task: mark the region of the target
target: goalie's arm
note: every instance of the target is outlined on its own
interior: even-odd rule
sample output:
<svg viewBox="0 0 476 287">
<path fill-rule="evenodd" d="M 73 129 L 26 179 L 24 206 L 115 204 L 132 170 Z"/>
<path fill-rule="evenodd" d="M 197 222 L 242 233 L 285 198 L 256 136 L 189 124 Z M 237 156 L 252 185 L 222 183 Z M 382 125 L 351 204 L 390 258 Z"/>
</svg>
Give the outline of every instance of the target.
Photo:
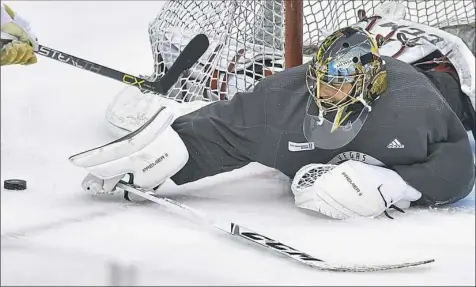
<svg viewBox="0 0 476 287">
<path fill-rule="evenodd" d="M 459 200 L 467 196 L 471 191 L 473 187 L 475 178 L 475 170 L 472 153 L 469 141 L 468 136 L 457 116 L 452 112 L 446 103 L 442 103 L 442 108 L 430 111 L 428 115 L 434 124 L 433 130 L 428 136 L 428 154 L 425 162 L 411 165 L 398 165 L 392 167 L 403 179 L 423 194 L 422 197 L 415 203 L 425 205 L 439 205 L 451 203 Z"/>
<path fill-rule="evenodd" d="M 218 101 L 203 107 L 196 111 L 180 117 L 173 123 L 172 127 L 179 135 L 185 144 L 190 155 L 187 164 L 171 179 L 177 184 L 182 184 L 217 174 L 233 170 L 244 166 L 256 160 L 261 151 L 263 138 L 266 130 L 265 95 L 266 91 L 262 83 L 264 80 L 255 86 L 254 92 L 238 93 L 229 101 Z"/>
</svg>

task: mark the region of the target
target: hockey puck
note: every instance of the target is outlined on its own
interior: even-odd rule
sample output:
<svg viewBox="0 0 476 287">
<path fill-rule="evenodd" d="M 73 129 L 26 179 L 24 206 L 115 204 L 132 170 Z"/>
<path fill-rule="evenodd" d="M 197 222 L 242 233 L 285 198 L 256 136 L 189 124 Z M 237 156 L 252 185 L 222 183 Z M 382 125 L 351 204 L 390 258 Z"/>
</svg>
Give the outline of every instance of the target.
<svg viewBox="0 0 476 287">
<path fill-rule="evenodd" d="M 24 190 L 27 188 L 27 184 L 25 180 L 17 179 L 9 179 L 4 181 L 4 188 L 8 190 Z"/>
</svg>

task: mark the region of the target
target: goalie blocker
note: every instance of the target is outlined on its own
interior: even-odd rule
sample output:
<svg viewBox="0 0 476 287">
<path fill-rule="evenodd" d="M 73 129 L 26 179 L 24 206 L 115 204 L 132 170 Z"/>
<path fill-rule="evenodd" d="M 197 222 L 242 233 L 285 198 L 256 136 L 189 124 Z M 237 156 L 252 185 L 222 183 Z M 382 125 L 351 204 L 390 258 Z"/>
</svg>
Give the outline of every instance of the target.
<svg viewBox="0 0 476 287">
<path fill-rule="evenodd" d="M 167 120 L 167 108 L 159 111 L 143 126 L 128 136 L 105 146 L 71 157 L 73 163 L 86 169 L 96 178 L 94 191 L 112 191 L 121 177 L 128 173 L 132 174 L 136 185 L 148 189 L 160 186 L 169 176 L 178 185 L 242 167 L 252 162 L 257 162 L 280 171 L 294 179 L 292 189 L 298 206 L 316 211 L 335 218 L 344 218 L 360 216 L 375 217 L 383 213 L 393 206 L 400 208 L 415 204 L 431 206 L 455 202 L 469 195 L 474 183 L 474 165 L 468 136 L 458 117 L 428 78 L 408 64 L 393 58 L 380 56 L 373 41 L 365 38 L 363 29 L 351 28 L 329 36 L 330 42 L 324 41 L 314 61 L 265 78 L 250 92 L 236 94 L 231 101 L 215 102 L 176 119 L 170 127 L 171 120 Z M 328 62 L 325 71 L 322 65 L 326 60 L 321 58 L 331 55 L 334 48 L 347 54 L 336 56 L 337 63 Z M 312 171 L 317 164 L 337 165 L 316 177 Z M 334 148 L 326 132 L 336 139 Z M 326 110 L 332 117 L 319 112 Z M 156 161 L 168 152 L 164 160 Z M 359 49 L 351 50 L 357 42 Z M 91 184 L 85 183 L 86 188 L 92 189 Z M 357 65 L 365 66 L 354 70 Z"/>
<path fill-rule="evenodd" d="M 106 145 L 71 156 L 70 161 L 75 165 L 86 168 L 90 173 L 83 181 L 82 185 L 83 189 L 93 194 L 109 193 L 114 191 L 120 180 L 127 174 L 133 177 L 133 183 L 146 189 L 152 189 L 156 188 L 182 168 L 187 162 L 189 155 L 183 142 L 178 135 L 170 126 L 174 117 L 171 108 L 161 107 L 152 118 L 136 131 Z"/>
</svg>

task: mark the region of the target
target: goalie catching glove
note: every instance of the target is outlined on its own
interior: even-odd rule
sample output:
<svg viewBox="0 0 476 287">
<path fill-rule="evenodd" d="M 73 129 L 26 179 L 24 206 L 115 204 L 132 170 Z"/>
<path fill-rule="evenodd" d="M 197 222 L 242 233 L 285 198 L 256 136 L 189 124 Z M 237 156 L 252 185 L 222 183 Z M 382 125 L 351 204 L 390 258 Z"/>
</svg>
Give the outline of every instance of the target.
<svg viewBox="0 0 476 287">
<path fill-rule="evenodd" d="M 349 160 L 339 165 L 323 164 L 310 164 L 303 167 L 297 172 L 292 183 L 292 191 L 295 197 L 295 202 L 298 207 L 315 211 L 336 219 L 344 219 L 358 217 L 377 217 L 392 207 L 398 210 L 409 207 L 411 202 L 417 200 L 421 197 L 421 193 L 406 183 L 395 171 L 385 168 L 371 165 L 358 161 Z"/>
<path fill-rule="evenodd" d="M 173 110 L 162 106 L 143 126 L 122 138 L 100 147 L 71 156 L 70 161 L 77 166 L 85 168 L 89 172 L 82 184 L 83 189 L 93 194 L 112 193 L 121 179 L 128 175 L 133 179 L 132 183 L 142 188 L 151 190 L 158 187 L 182 168 L 188 160 L 189 155 L 184 143 L 177 133 L 170 126 L 174 118 Z"/>
</svg>

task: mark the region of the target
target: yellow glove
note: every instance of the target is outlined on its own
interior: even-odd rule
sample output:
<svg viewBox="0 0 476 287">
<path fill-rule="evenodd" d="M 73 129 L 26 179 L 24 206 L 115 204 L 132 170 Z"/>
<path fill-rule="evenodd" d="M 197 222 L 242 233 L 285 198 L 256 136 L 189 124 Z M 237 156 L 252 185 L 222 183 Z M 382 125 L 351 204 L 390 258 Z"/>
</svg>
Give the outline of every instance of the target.
<svg viewBox="0 0 476 287">
<path fill-rule="evenodd" d="M 8 65 L 17 64 L 28 65 L 36 63 L 37 59 L 34 51 L 38 50 L 38 42 L 36 36 L 32 33 L 28 22 L 22 18 L 8 6 L 2 3 L 1 8 L 1 36 L 2 40 L 1 55 L 1 65 Z M 5 43 L 4 41 L 8 40 L 11 42 Z"/>
<path fill-rule="evenodd" d="M 37 59 L 32 46 L 29 44 L 15 40 L 3 46 L 1 52 L 1 66 L 8 65 L 17 64 L 28 65 L 36 63 Z"/>
</svg>

